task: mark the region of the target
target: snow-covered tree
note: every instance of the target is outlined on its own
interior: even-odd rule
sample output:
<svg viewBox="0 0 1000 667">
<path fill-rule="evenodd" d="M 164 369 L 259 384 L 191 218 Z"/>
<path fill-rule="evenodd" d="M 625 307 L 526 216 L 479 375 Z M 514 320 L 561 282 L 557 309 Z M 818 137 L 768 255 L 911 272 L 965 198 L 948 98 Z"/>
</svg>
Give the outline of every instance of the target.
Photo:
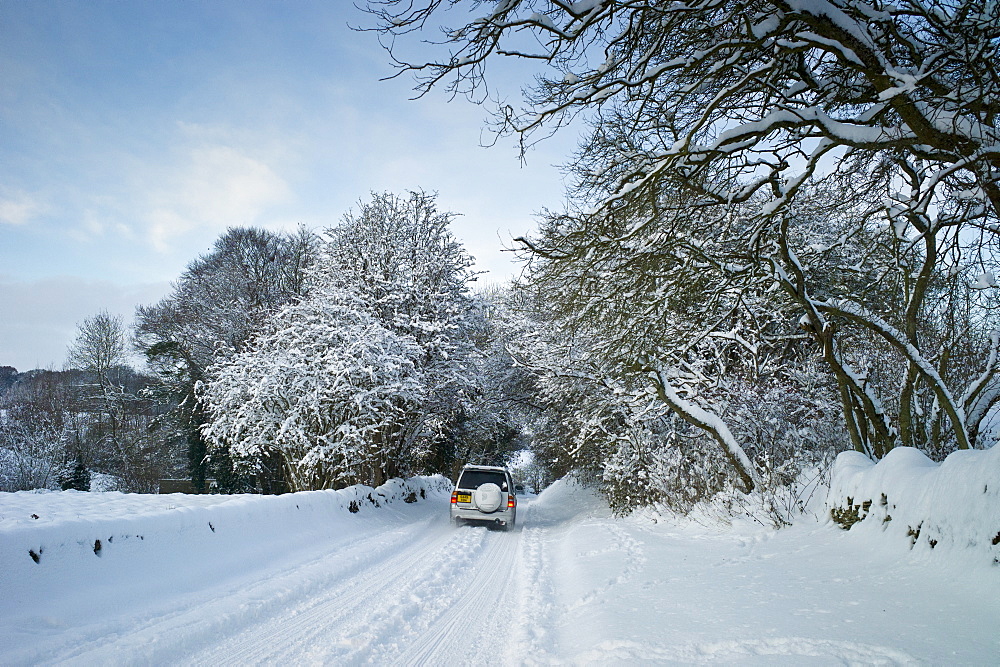
<svg viewBox="0 0 1000 667">
<path fill-rule="evenodd" d="M 653 334 L 663 330 L 653 316 L 664 312 L 646 304 L 613 299 L 581 315 L 551 283 L 535 281 L 522 292 L 536 296 L 524 299 L 526 321 L 510 346 L 519 363 L 535 374 L 534 400 L 540 407 L 529 426 L 536 461 L 557 477 L 576 470 L 598 483 L 614 509 L 627 512 L 639 505 L 658 501 L 680 509 L 732 488 L 733 461 L 714 435 L 691 421 L 661 397 L 660 388 L 643 372 L 626 363 L 637 351 L 654 349 L 679 361 L 679 373 L 674 379 L 686 402 L 706 406 L 725 416 L 730 440 L 738 443 L 757 484 L 764 490 L 788 484 L 802 468 L 815 464 L 843 438 L 831 383 L 818 381 L 815 367 L 800 341 L 785 341 L 787 350 L 770 349 L 764 341 L 753 354 L 736 328 L 728 337 L 710 336 L 691 353 L 683 356 L 681 348 L 689 339 L 670 344 L 671 330 L 661 346 L 634 346 L 645 325 Z M 648 318 L 639 317 L 646 308 L 653 314 Z M 738 477 L 737 486 L 746 486 L 746 480 Z"/>
<path fill-rule="evenodd" d="M 451 440 L 475 398 L 477 383 L 472 369 L 479 355 L 475 339 L 481 313 L 469 291 L 477 275 L 471 270 L 473 260 L 449 229 L 455 214 L 438 210 L 434 195 L 414 190 L 403 195 L 376 192 L 355 211 L 347 213 L 339 225 L 329 230 L 317 274 L 318 281 L 349 291 L 361 300 L 386 329 L 398 335 L 411 338 L 422 348 L 417 367 L 427 393 L 423 405 L 410 415 L 411 426 L 406 430 L 421 434 L 413 446 L 418 447 L 398 464 L 404 466 L 429 457 L 444 465 L 450 457 L 439 450 Z M 385 474 L 398 474 L 390 462 Z"/>
<path fill-rule="evenodd" d="M 424 349 L 426 366 L 430 371 L 440 364 L 443 372 L 452 373 L 456 366 L 448 361 L 471 351 L 471 341 L 463 330 L 473 306 L 468 287 L 475 276 L 471 271 L 472 259 L 449 230 L 454 214 L 437 210 L 434 196 L 421 192 L 411 192 L 404 196 L 382 193 L 373 194 L 371 200 L 360 205 L 359 211 L 346 214 L 340 225 L 328 230 L 317 272 L 318 282 L 350 290 L 389 328 L 400 334 L 412 336 Z"/>
<path fill-rule="evenodd" d="M 68 463 L 79 450 L 79 434 L 87 425 L 79 410 L 80 401 L 76 398 L 83 373 L 34 370 L 16 375 L 8 390 L 0 396 L 0 490 L 8 491 L 27 490 L 38 488 L 57 488 L 70 471 Z"/>
<path fill-rule="evenodd" d="M 61 377 L 72 383 L 72 400 L 57 408 L 65 412 L 70 445 L 66 458 L 72 472 L 62 482 L 89 489 L 89 469 L 113 476 L 120 491 L 154 492 L 161 477 L 177 475 L 178 459 L 171 442 L 156 437 L 152 424 L 164 410 L 155 405 L 147 390 L 156 383 L 151 377 L 138 373 L 128 365 L 129 338 L 122 318 L 103 311 L 79 324 L 77 337 L 68 349 L 66 365 L 72 371 Z"/>
<path fill-rule="evenodd" d="M 452 463 L 438 451 L 451 437 L 476 394 L 471 369 L 477 354 L 473 337 L 475 305 L 468 293 L 472 260 L 448 230 L 453 215 L 437 211 L 433 196 L 414 192 L 404 197 L 379 193 L 328 231 L 307 284 L 307 297 L 273 315 L 268 326 L 244 350 L 222 360 L 210 369 L 201 397 L 211 416 L 203 432 L 214 452 L 226 452 L 247 466 L 261 468 L 269 458 L 278 458 L 293 489 L 326 488 L 361 482 L 377 485 L 394 476 Z"/>
<path fill-rule="evenodd" d="M 304 293 L 305 271 L 314 259 L 317 245 L 316 235 L 305 229 L 284 235 L 253 228 L 231 228 L 216 241 L 212 251 L 192 262 L 174 285 L 173 293 L 156 304 L 137 309 L 136 345 L 161 383 L 156 392 L 158 402 L 172 406 L 171 412 L 159 420 L 161 437 L 187 450 L 190 472 L 196 487 L 203 488 L 206 474 L 206 447 L 199 428 L 207 419 L 193 392 L 196 384 L 204 379 L 206 369 L 222 354 L 241 350 L 272 314 Z M 239 487 L 239 480 L 231 479 L 226 466 L 221 460 L 212 472 L 234 490 Z"/>
<path fill-rule="evenodd" d="M 224 448 L 251 473 L 260 473 L 268 461 L 278 459 L 292 490 L 338 488 L 355 483 L 376 481 L 390 458 L 403 455 L 398 449 L 417 434 L 404 432 L 409 414 L 424 404 L 426 390 L 416 370 L 422 350 L 414 339 L 388 331 L 355 296 L 318 287 L 309 298 L 276 314 L 271 327 L 255 339 L 251 348 L 230 358 L 214 368 L 201 396 L 213 417 L 203 430 L 212 450 Z"/>
<path fill-rule="evenodd" d="M 458 425 L 451 439 L 452 472 L 455 477 L 464 463 L 500 465 L 509 463 L 518 451 L 525 450 L 530 444 L 528 436 L 541 408 L 537 398 L 537 384 L 534 374 L 515 360 L 512 351 L 515 341 L 523 336 L 524 319 L 517 309 L 517 293 L 508 285 L 491 285 L 477 290 L 474 316 L 470 317 L 472 338 L 477 350 L 471 369 L 472 386 L 464 402 Z"/>
<path fill-rule="evenodd" d="M 407 60 L 401 49 L 407 40 L 390 41 L 400 72 L 416 72 L 421 92 L 438 85 L 473 96 L 484 90 L 487 63 L 507 57 L 538 64 L 522 108 L 498 107 L 498 126 L 530 142 L 537 131 L 556 129 L 579 113 L 593 128 L 574 165 L 577 182 L 575 206 L 528 244 L 577 299 L 578 313 L 610 313 L 607 299 L 657 306 L 661 326 L 631 343 L 631 364 L 677 414 L 714 435 L 748 487 L 754 477 L 726 425 L 692 387 L 714 378 L 697 367 L 705 347 L 728 341 L 726 354 L 775 354 L 790 335 L 789 317 L 814 341 L 838 385 L 844 416 L 854 447 L 878 457 L 899 443 L 941 449 L 970 447 L 988 410 L 1000 396 L 994 319 L 979 293 L 993 290 L 1000 195 L 1000 134 L 995 121 L 1000 107 L 1000 5 L 962 0 L 809 0 L 681 0 L 677 2 L 502 0 L 494 3 L 384 0 L 367 4 L 386 36 L 425 30 L 434 15 L 451 18 L 433 62 Z"/>
<path fill-rule="evenodd" d="M 61 414 L 54 414 L 28 402 L 5 401 L 0 409 L 0 491 L 15 491 L 50 488 L 59 488 L 60 480 L 71 471 L 65 462 L 71 438 Z"/>
</svg>

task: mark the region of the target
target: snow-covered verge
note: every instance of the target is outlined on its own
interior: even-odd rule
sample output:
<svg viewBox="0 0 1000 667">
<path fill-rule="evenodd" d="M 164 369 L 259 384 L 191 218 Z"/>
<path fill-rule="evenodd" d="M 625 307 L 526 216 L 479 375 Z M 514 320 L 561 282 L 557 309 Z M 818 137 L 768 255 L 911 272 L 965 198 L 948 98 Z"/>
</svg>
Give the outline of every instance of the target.
<svg viewBox="0 0 1000 667">
<path fill-rule="evenodd" d="M 129 576 L 162 581 L 162 587 L 152 586 L 146 595 L 163 594 L 184 586 L 184 581 L 202 582 L 277 556 L 300 548 L 331 533 L 351 533 L 381 509 L 446 495 L 452 489 L 449 481 L 441 475 L 390 481 L 379 487 L 356 486 L 336 491 L 315 491 L 278 496 L 92 493 L 73 491 L 47 491 L 0 493 L 0 597 L 9 603 L 33 605 L 59 589 L 84 591 L 101 584 L 129 586 Z"/>
<path fill-rule="evenodd" d="M 680 512 L 667 504 L 658 504 L 639 510 L 640 514 L 657 517 L 681 524 L 691 522 L 705 526 L 729 525 L 734 521 L 746 520 L 766 528 L 776 529 L 828 516 L 826 502 L 830 488 L 830 478 L 831 464 L 815 465 L 802 469 L 794 482 L 785 486 L 776 486 L 765 485 L 748 494 L 731 487 L 707 500 L 700 501 L 684 512 Z"/>
<path fill-rule="evenodd" d="M 844 452 L 836 459 L 827 503 L 834 521 L 852 531 L 878 535 L 921 554 L 1000 565 L 1000 445 L 986 450 L 965 450 L 954 452 L 939 464 L 932 461 L 919 451 L 911 448 L 896 448 L 876 464 L 860 453 Z"/>
<path fill-rule="evenodd" d="M 948 561 L 931 563 L 901 548 L 887 548 L 884 536 L 842 531 L 828 520 L 805 515 L 793 526 L 776 531 L 752 516 L 729 516 L 725 523 L 709 513 L 687 518 L 665 516 L 649 508 L 615 521 L 596 494 L 578 485 L 558 482 L 540 495 L 524 528 L 525 554 L 542 562 L 529 576 L 527 609 L 543 603 L 549 607 L 530 619 L 529 641 L 517 654 L 533 656 L 532 663 L 607 664 L 731 664 L 748 665 L 801 664 L 888 665 L 933 664 L 968 665 L 995 664 L 1000 653 L 1000 636 L 994 631 L 1000 621 L 1000 569 L 982 564 L 973 567 Z"/>
</svg>

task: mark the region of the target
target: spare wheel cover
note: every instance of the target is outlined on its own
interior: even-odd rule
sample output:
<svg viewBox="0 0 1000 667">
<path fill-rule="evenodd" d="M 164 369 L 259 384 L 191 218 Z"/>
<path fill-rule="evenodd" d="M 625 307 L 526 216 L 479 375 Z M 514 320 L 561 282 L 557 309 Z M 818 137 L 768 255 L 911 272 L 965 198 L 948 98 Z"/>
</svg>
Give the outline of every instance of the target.
<svg viewBox="0 0 1000 667">
<path fill-rule="evenodd" d="M 473 496 L 476 506 L 482 511 L 488 513 L 496 511 L 501 506 L 501 490 L 495 483 L 486 483 L 477 488 L 474 492 Z"/>
</svg>

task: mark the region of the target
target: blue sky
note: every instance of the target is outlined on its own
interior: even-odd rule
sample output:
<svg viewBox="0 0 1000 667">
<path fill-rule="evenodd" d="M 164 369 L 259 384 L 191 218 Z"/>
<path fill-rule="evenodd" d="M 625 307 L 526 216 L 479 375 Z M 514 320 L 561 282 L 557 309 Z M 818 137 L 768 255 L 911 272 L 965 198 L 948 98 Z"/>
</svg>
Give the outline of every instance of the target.
<svg viewBox="0 0 1000 667">
<path fill-rule="evenodd" d="M 443 92 L 410 102 L 412 79 L 378 80 L 393 71 L 374 34 L 349 30 L 369 19 L 346 1 L 227 2 L 190 0 L 42 1 L 0 0 L 0 363 L 20 369 L 60 367 L 79 322 L 103 309 L 131 317 L 137 304 L 154 302 L 169 292 L 169 284 L 230 225 L 253 225 L 275 230 L 332 225 L 370 191 L 437 190 L 441 207 L 463 214 L 454 229 L 494 282 L 506 279 L 517 270 L 501 247 L 534 226 L 534 211 L 561 206 L 564 183 L 556 166 L 573 149 L 573 136 L 542 143 L 521 166 L 513 138 L 485 150 L 487 109 L 459 99 L 450 103 Z M 516 84 L 503 89 L 502 71 L 500 95 L 517 97 Z"/>
</svg>

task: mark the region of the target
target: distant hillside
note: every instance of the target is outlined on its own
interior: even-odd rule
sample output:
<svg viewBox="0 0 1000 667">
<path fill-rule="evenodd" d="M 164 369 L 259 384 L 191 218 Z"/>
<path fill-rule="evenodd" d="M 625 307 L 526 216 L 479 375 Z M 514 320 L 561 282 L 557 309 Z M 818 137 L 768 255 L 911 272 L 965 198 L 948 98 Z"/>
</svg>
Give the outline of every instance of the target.
<svg viewBox="0 0 1000 667">
<path fill-rule="evenodd" d="M 18 375 L 17 369 L 11 366 L 0 366 L 0 396 L 16 382 Z"/>
</svg>

